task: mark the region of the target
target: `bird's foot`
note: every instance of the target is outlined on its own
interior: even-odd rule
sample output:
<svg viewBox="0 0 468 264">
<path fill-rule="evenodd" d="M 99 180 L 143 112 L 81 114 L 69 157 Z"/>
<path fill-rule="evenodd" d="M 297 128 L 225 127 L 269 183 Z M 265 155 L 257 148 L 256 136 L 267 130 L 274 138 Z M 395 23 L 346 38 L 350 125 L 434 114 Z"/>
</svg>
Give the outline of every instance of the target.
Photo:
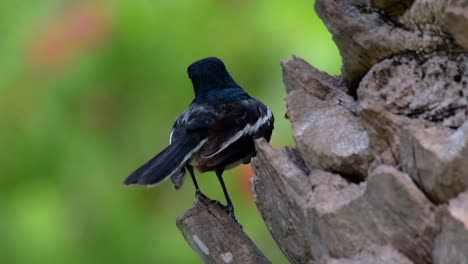
<svg viewBox="0 0 468 264">
<path fill-rule="evenodd" d="M 196 189 L 195 195 L 196 197 L 201 196 L 205 196 L 201 191 L 200 189 Z"/>
<path fill-rule="evenodd" d="M 229 205 L 224 205 L 220 202 L 219 201 L 215 201 L 217 205 L 223 209 L 239 226 L 241 229 L 243 228 L 239 221 L 237 219 L 234 212 L 234 208 L 233 206 L 228 204 Z"/>
</svg>

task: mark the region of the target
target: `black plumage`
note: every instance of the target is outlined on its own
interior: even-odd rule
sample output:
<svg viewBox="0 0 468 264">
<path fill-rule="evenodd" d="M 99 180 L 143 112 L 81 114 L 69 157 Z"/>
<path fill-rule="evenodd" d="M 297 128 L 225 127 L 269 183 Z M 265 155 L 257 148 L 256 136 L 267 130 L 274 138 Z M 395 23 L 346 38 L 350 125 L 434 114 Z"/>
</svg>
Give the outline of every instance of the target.
<svg viewBox="0 0 468 264">
<path fill-rule="evenodd" d="M 188 74 L 192 82 L 195 95 L 194 99 L 186 110 L 176 120 L 170 135 L 170 145 L 156 156 L 134 172 L 124 181 L 124 185 L 154 185 L 170 177 L 177 189 L 181 187 L 185 178 L 185 170 L 189 171 L 198 194 L 200 191 L 193 172 L 194 167 L 200 172 L 215 171 L 220 181 L 227 200 L 229 210 L 233 212 L 232 204 L 222 179 L 222 174 L 224 170 L 235 166 L 241 163 L 248 163 L 255 154 L 254 140 L 263 137 L 269 141 L 273 128 L 274 117 L 270 109 L 258 100 L 250 96 L 236 83 L 228 72 L 223 62 L 219 58 L 210 57 L 191 64 L 188 68 Z"/>
</svg>

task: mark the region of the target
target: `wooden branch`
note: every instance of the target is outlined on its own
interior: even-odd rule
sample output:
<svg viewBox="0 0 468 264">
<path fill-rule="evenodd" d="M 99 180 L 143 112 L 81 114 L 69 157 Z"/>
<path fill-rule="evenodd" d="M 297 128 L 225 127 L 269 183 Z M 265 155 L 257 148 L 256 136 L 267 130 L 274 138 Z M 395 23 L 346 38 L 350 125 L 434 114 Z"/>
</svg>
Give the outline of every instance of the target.
<svg viewBox="0 0 468 264">
<path fill-rule="evenodd" d="M 198 195 L 194 206 L 182 215 L 178 217 L 176 222 L 185 239 L 192 248 L 201 258 L 206 263 L 270 263 L 270 262 L 244 232 L 238 224 L 224 209 L 219 206 L 217 202 L 210 199 L 203 195 Z"/>
</svg>

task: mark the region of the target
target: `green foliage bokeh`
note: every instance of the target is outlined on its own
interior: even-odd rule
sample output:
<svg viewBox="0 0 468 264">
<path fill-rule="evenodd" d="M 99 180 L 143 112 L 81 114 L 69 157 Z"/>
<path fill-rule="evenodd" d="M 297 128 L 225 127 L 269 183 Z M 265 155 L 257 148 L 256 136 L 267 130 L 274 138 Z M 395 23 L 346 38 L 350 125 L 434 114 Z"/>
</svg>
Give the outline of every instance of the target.
<svg viewBox="0 0 468 264">
<path fill-rule="evenodd" d="M 124 188 L 121 183 L 128 174 L 168 144 L 168 136 L 174 119 L 191 101 L 194 95 L 185 70 L 190 63 L 207 56 L 216 56 L 223 59 L 234 78 L 251 94 L 271 107 L 276 117 L 275 129 L 272 140 L 273 146 L 293 145 L 289 123 L 284 118 L 284 92 L 279 61 L 294 54 L 304 58 L 320 69 L 335 75 L 339 71 L 340 59 L 330 35 L 313 10 L 313 0 L 282 1 L 278 0 L 190 0 L 168 1 L 159 0 L 71 1 L 48 0 L 38 1 L 1 1 L 0 9 L 0 263 L 201 263 L 199 259 L 186 243 L 175 225 L 175 218 L 191 206 L 195 198 L 191 181 L 177 192 L 168 180 L 156 188 Z M 243 167 L 226 173 L 226 181 L 244 229 L 274 263 L 282 263 L 286 261 L 268 232 L 253 202 L 244 175 L 249 172 Z M 209 196 L 224 202 L 221 189 L 213 173 L 198 175 L 202 190 Z"/>
</svg>

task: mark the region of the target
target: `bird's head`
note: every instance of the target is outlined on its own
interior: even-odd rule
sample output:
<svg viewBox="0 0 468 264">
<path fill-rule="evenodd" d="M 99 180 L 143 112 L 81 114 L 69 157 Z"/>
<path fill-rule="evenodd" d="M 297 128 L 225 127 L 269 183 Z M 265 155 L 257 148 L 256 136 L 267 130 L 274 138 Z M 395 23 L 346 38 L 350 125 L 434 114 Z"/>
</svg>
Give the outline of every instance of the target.
<svg viewBox="0 0 468 264">
<path fill-rule="evenodd" d="M 218 90 L 228 88 L 238 87 L 237 83 L 233 79 L 230 75 L 226 68 L 224 64 L 219 58 L 214 57 L 210 57 L 195 62 L 190 65 L 187 70 L 188 75 L 192 82 L 194 91 L 196 96 L 207 92 L 211 90 Z"/>
</svg>

